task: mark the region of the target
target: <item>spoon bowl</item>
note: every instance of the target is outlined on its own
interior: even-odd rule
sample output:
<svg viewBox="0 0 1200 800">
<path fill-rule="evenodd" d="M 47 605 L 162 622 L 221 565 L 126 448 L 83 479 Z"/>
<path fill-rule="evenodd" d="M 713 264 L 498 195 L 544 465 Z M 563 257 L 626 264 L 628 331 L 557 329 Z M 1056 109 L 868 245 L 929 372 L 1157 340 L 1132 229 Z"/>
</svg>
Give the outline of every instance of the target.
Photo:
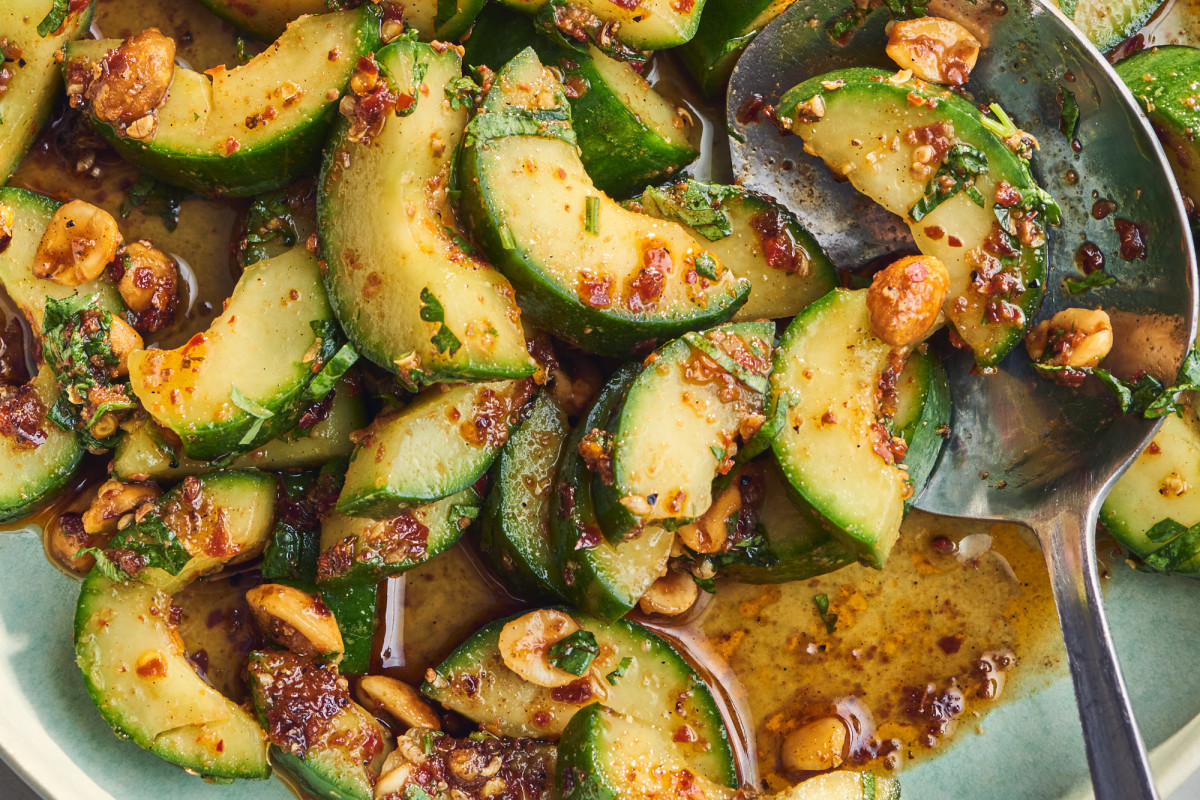
<svg viewBox="0 0 1200 800">
<path fill-rule="evenodd" d="M 1197 308 L 1196 259 L 1186 213 L 1168 163 L 1144 115 L 1102 56 L 1057 11 L 1036 0 L 970 3 L 966 0 L 932 0 L 927 13 L 961 22 L 984 46 L 966 89 L 978 104 L 996 102 L 1041 145 L 1031 164 L 1036 178 L 1063 208 L 1062 226 L 1049 232 L 1050 270 L 1039 321 L 1071 305 L 1105 309 L 1113 320 L 1114 348 L 1104 365 L 1121 378 L 1149 372 L 1170 385 L 1195 337 Z M 1035 531 L 1047 558 L 1075 688 L 1097 798 L 1131 800 L 1156 796 L 1103 613 L 1096 572 L 1094 534 L 1099 507 L 1109 488 L 1149 442 L 1159 424 L 1138 415 L 1121 415 L 1107 392 L 1091 380 L 1080 390 L 1066 389 L 1038 376 L 1021 348 L 1003 361 L 993 375 L 979 375 L 968 353 L 944 348 L 954 404 L 950 435 L 934 473 L 916 507 L 940 515 L 1022 523 Z M 760 34 L 742 56 L 731 78 L 727 107 L 733 172 L 736 182 L 775 197 L 800 216 L 839 267 L 854 269 L 895 253 L 916 251 L 905 223 L 835 176 L 820 160 L 804 153 L 798 136 L 782 136 L 771 123 L 745 119 L 758 103 L 775 104 L 787 89 L 813 75 L 852 65 L 896 69 L 885 55 L 887 13 L 877 9 L 845 46 L 833 43 L 824 26 L 839 11 L 821 0 L 799 0 Z M 1074 259 L 1085 241 L 1100 247 L 1114 283 L 1071 295 L 1064 278 L 1083 276 Z M 1145 226 L 1145 258 L 1123 259 L 1117 218 Z M 1080 109 L 1079 124 L 1071 140 L 1059 130 L 1063 91 L 1072 94 Z"/>
</svg>

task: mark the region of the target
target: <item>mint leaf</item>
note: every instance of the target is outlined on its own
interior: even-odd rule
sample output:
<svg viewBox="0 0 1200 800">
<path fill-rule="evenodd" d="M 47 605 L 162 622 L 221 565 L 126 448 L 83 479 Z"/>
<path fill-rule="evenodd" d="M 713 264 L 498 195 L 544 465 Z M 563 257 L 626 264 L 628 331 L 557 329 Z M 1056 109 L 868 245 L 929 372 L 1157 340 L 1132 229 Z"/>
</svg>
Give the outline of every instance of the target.
<svg viewBox="0 0 1200 800">
<path fill-rule="evenodd" d="M 37 27 L 37 32 L 40 37 L 44 38 L 50 35 L 59 29 L 68 16 L 69 10 L 69 0 L 54 0 L 53 4 L 50 10 Z"/>
<path fill-rule="evenodd" d="M 828 634 L 832 634 L 836 629 L 836 623 L 839 615 L 828 612 L 831 604 L 827 594 L 821 593 L 814 596 L 813 600 L 820 618 L 824 624 Z"/>
<path fill-rule="evenodd" d="M 444 308 L 440 302 L 432 293 L 428 288 L 423 288 L 420 294 L 420 300 L 422 304 L 419 314 L 420 318 L 424 321 L 431 322 L 444 322 Z"/>
<path fill-rule="evenodd" d="M 974 183 L 976 178 L 988 172 L 988 160 L 986 154 L 970 145 L 960 143 L 953 146 L 947 151 L 936 173 L 926 184 L 924 196 L 909 210 L 909 215 L 913 221 L 919 221 L 943 203 L 965 189 L 971 198 L 980 207 L 984 207 L 984 200 L 975 188 Z"/>
<path fill-rule="evenodd" d="M 1110 285 L 1116 283 L 1116 279 L 1112 276 L 1100 270 L 1088 274 L 1083 280 L 1068 278 L 1064 281 L 1069 294 L 1079 294 L 1094 288 Z"/>
<path fill-rule="evenodd" d="M 273 412 L 254 401 L 248 397 L 235 386 L 231 386 L 229 396 L 231 401 L 235 406 L 261 421 L 275 416 Z"/>
<path fill-rule="evenodd" d="M 599 646 L 593 633 L 586 630 L 580 629 L 552 645 L 548 652 L 548 660 L 555 666 L 564 671 L 577 676 L 583 676 L 590 667 L 599 653 Z"/>
<path fill-rule="evenodd" d="M 605 676 L 608 683 L 613 686 L 617 685 L 619 679 L 624 676 L 629 668 L 633 664 L 634 658 L 626 656 L 622 658 L 617 667 Z"/>
<path fill-rule="evenodd" d="M 732 222 L 722 207 L 725 201 L 736 195 L 736 187 L 685 179 L 661 188 L 653 187 L 646 189 L 638 201 L 648 215 L 686 225 L 712 242 L 732 235 Z"/>
</svg>

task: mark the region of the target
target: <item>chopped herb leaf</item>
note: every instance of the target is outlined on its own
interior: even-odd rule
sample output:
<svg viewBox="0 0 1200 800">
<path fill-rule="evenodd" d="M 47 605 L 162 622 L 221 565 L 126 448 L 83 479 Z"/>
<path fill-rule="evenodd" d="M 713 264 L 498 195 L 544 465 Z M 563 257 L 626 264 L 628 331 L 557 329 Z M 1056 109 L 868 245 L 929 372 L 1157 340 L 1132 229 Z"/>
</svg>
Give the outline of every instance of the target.
<svg viewBox="0 0 1200 800">
<path fill-rule="evenodd" d="M 240 261 L 244 267 L 266 259 L 296 245 L 299 238 L 299 229 L 294 210 L 288 205 L 286 191 L 281 191 L 255 199 L 247 211 L 245 223 L 245 233 L 238 244 Z"/>
<path fill-rule="evenodd" d="M 600 209 L 600 198 L 596 196 L 589 196 L 586 200 L 585 228 L 588 233 L 594 235 L 599 235 L 600 229 L 600 223 L 599 219 Z"/>
<path fill-rule="evenodd" d="M 422 305 L 419 314 L 420 318 L 424 321 L 431 322 L 444 322 L 444 308 L 439 301 L 428 288 L 423 288 L 420 294 L 420 298 Z"/>
<path fill-rule="evenodd" d="M 617 686 L 618 679 L 622 678 L 633 663 L 634 658 L 627 656 L 622 658 L 617 667 L 605 676 L 607 681 L 610 685 Z"/>
<path fill-rule="evenodd" d="M 727 354 L 712 341 L 699 332 L 689 331 L 682 337 L 687 343 L 707 356 L 714 361 L 723 369 L 754 391 L 765 394 L 768 387 L 768 380 L 766 376 L 753 372 L 740 364 Z"/>
<path fill-rule="evenodd" d="M 593 632 L 581 629 L 560 640 L 550 647 L 548 654 L 548 660 L 555 666 L 564 671 L 577 676 L 583 676 L 590 667 L 599 653 L 599 647 Z"/>
<path fill-rule="evenodd" d="M 458 338 L 446 325 L 442 324 L 438 331 L 430 340 L 432 344 L 436 347 L 439 353 L 444 353 L 448 352 L 450 356 L 454 356 L 461 347 L 462 343 Z"/>
<path fill-rule="evenodd" d="M 266 408 L 249 398 L 235 386 L 231 386 L 229 396 L 231 401 L 235 406 L 256 418 L 261 420 L 268 419 L 274 416 L 274 412 Z"/>
<path fill-rule="evenodd" d="M 1163 546 L 1141 559 L 1150 569 L 1167 574 L 1183 571 L 1194 572 L 1196 568 L 1195 562 L 1200 556 L 1200 524 L 1189 528 L 1169 518 L 1157 523 L 1145 534 L 1150 541 Z"/>
<path fill-rule="evenodd" d="M 416 784 L 410 784 L 406 786 L 404 800 L 434 800 L 426 791 Z"/>
<path fill-rule="evenodd" d="M 727 452 L 725 449 L 717 446 L 710 446 L 709 448 L 713 455 L 719 463 L 724 462 Z"/>
<path fill-rule="evenodd" d="M 121 213 L 122 218 L 129 218 L 133 208 L 139 208 L 144 215 L 160 217 L 169 231 L 173 231 L 177 228 L 183 202 L 191 197 L 192 193 L 187 190 L 143 176 L 130 187 L 127 202 L 122 204 Z"/>
<path fill-rule="evenodd" d="M 452 109 L 457 110 L 463 108 L 469 108 L 473 105 L 475 96 L 480 91 L 480 87 L 470 76 L 460 76 L 450 80 L 444 88 L 444 93 Z"/>
<path fill-rule="evenodd" d="M 114 563 L 102 548 L 94 547 L 82 548 L 76 552 L 75 558 L 80 558 L 86 555 L 92 555 L 95 560 L 95 567 L 111 582 L 120 583 L 130 579 L 130 575 Z"/>
<path fill-rule="evenodd" d="M 717 276 L 716 269 L 717 263 L 713 256 L 707 252 L 702 252 L 696 256 L 694 261 L 696 272 L 700 276 L 709 280 L 716 280 Z"/>
<path fill-rule="evenodd" d="M 142 556 L 146 567 L 159 568 L 172 575 L 178 575 L 186 564 L 190 561 L 191 555 L 167 525 L 156 515 L 152 514 L 113 537 L 108 546 L 108 550 L 127 550 Z"/>
<path fill-rule="evenodd" d="M 546 109 L 533 110 L 511 107 L 502 112 L 487 112 L 477 114 L 467 126 L 464 138 L 464 146 L 473 147 L 488 140 L 513 136 L 535 136 L 565 141 L 573 146 L 577 143 L 575 134 L 570 124 L 571 118 L 570 108 L 563 97 L 561 105 Z"/>
<path fill-rule="evenodd" d="M 451 505 L 449 516 L 453 519 L 476 519 L 481 511 L 479 505 L 459 504 Z"/>
<path fill-rule="evenodd" d="M 1060 116 L 1060 132 L 1069 140 L 1074 139 L 1079 124 L 1080 114 L 1078 103 L 1073 93 L 1065 88 L 1060 88 L 1060 97 L 1062 105 L 1062 110 Z"/>
<path fill-rule="evenodd" d="M 925 195 L 909 210 L 909 215 L 913 221 L 919 221 L 947 200 L 962 191 L 967 191 L 969 197 L 980 207 L 984 207 L 984 199 L 975 188 L 974 183 L 976 178 L 988 172 L 988 160 L 986 154 L 973 146 L 961 143 L 953 146 L 947 151 L 937 171 L 925 186 Z"/>
<path fill-rule="evenodd" d="M 684 224 L 711 241 L 717 241 L 732 234 L 732 222 L 722 208 L 724 202 L 736 194 L 737 188 L 694 180 L 682 180 L 662 188 L 654 187 L 648 188 L 638 200 L 649 215 Z"/>
<path fill-rule="evenodd" d="M 826 594 L 821 593 L 814 596 L 813 600 L 818 614 L 828 633 L 832 634 L 836 630 L 837 614 L 829 612 L 830 604 L 830 600 Z"/>
<path fill-rule="evenodd" d="M 1067 278 L 1065 281 L 1066 287 L 1070 294 L 1079 294 L 1093 288 L 1114 284 L 1117 280 L 1112 276 L 1100 270 L 1088 274 L 1084 279 Z"/>
<path fill-rule="evenodd" d="M 67 17 L 69 12 L 69 0 L 54 0 L 51 9 L 37 26 L 37 32 L 40 37 L 44 38 L 52 34 L 60 28 Z"/>
</svg>

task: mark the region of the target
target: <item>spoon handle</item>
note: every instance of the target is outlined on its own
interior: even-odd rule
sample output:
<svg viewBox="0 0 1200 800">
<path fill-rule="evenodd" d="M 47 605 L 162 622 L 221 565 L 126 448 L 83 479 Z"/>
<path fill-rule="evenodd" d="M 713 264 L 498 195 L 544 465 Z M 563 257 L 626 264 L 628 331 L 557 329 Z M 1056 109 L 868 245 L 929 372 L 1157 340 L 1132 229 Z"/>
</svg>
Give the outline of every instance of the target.
<svg viewBox="0 0 1200 800">
<path fill-rule="evenodd" d="M 1046 557 L 1069 662 L 1096 800 L 1156 800 L 1157 796 L 1145 750 L 1128 697 L 1100 597 L 1094 541 L 1097 512 L 1093 506 L 1085 511 L 1066 509 L 1055 518 L 1037 524 L 1037 532 Z"/>
</svg>

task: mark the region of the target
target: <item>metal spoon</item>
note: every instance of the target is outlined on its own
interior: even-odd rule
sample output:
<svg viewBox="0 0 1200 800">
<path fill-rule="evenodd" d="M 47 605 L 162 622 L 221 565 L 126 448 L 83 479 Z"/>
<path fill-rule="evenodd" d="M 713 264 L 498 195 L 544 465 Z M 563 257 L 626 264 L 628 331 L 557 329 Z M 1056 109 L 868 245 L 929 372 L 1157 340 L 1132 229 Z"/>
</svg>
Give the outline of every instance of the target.
<svg viewBox="0 0 1200 800">
<path fill-rule="evenodd" d="M 1105 366 L 1126 377 L 1140 369 L 1171 382 L 1195 336 L 1197 305 L 1195 254 L 1183 206 L 1165 157 L 1147 122 L 1101 55 L 1042 0 L 1006 0 L 974 5 L 964 0 L 933 0 L 928 13 L 961 21 L 985 46 L 968 87 L 979 101 L 996 101 L 1042 145 L 1032 164 L 1039 181 L 1062 205 L 1065 221 L 1050 239 L 1052 271 L 1040 320 L 1067 306 L 1102 307 L 1112 315 L 1116 345 Z M 970 356 L 956 350 L 946 354 L 954 403 L 952 433 L 934 475 L 916 506 L 926 511 L 950 516 L 1021 523 L 1035 531 L 1046 557 L 1070 663 L 1096 797 L 1105 800 L 1156 798 L 1146 755 L 1129 702 L 1102 607 L 1095 556 L 1095 528 L 1102 497 L 1158 429 L 1154 421 L 1117 414 L 1102 392 L 1068 391 L 1036 376 L 1023 352 L 1013 353 L 992 376 L 972 374 Z M 798 137 L 781 137 L 770 123 L 738 122 L 739 111 L 753 94 L 773 104 L 786 89 L 810 76 L 843 66 L 868 65 L 896 69 L 884 55 L 886 13 L 876 12 L 846 47 L 833 44 L 823 26 L 840 8 L 824 0 L 799 0 L 748 47 L 732 76 L 727 107 L 734 176 L 739 183 L 775 196 L 801 216 L 839 266 L 852 267 L 913 246 L 904 223 L 834 177 L 820 161 L 803 153 Z M 1066 276 L 1082 277 L 1073 259 L 1084 239 L 1101 247 L 1116 284 L 1073 296 L 1064 289 Z M 1114 222 L 1117 217 L 1148 225 L 1148 250 L 1144 259 L 1122 260 Z M 1078 153 L 1059 129 L 1059 90 L 1071 91 L 1079 104 Z M 1117 204 L 1113 214 L 1097 221 L 1091 213 L 1095 200 L 1106 198 Z"/>
</svg>

